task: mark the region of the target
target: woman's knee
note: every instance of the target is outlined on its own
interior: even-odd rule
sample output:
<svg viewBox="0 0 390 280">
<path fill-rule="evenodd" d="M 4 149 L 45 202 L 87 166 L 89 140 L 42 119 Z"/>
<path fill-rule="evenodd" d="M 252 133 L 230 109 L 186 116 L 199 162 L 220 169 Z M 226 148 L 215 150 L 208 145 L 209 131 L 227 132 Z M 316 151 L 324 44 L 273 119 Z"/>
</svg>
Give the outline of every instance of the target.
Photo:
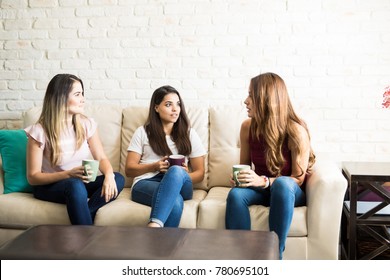
<svg viewBox="0 0 390 280">
<path fill-rule="evenodd" d="M 118 193 L 122 191 L 124 187 L 125 181 L 125 179 L 123 175 L 118 172 L 114 172 L 116 184 L 117 185 Z"/>
<path fill-rule="evenodd" d="M 84 184 L 80 179 L 72 178 L 66 180 L 65 195 L 69 197 L 80 198 L 86 199 L 88 198 L 88 194 Z"/>
<path fill-rule="evenodd" d="M 288 176 L 280 176 L 275 179 L 271 186 L 280 188 L 289 189 L 293 190 L 294 189 L 296 184 L 297 184 L 294 180 L 294 179 Z"/>
<path fill-rule="evenodd" d="M 229 191 L 227 199 L 227 204 L 232 204 L 241 203 L 245 200 L 242 194 L 242 189 L 238 188 L 233 188 Z"/>
<path fill-rule="evenodd" d="M 286 176 L 282 176 L 277 178 L 276 178 L 272 184 L 270 190 L 273 196 L 278 196 L 276 195 L 285 196 L 291 193 L 291 196 L 294 196 L 295 190 L 296 186 L 297 188 L 297 183 L 290 177 Z"/>
<path fill-rule="evenodd" d="M 167 170 L 167 174 L 170 174 L 174 176 L 179 176 L 183 175 L 187 173 L 182 167 L 174 165 L 174 166 L 169 167 L 168 172 Z"/>
<path fill-rule="evenodd" d="M 185 171 L 185 169 L 179 166 L 171 166 L 168 170 L 163 179 L 165 185 L 170 188 L 174 186 L 181 192 L 183 192 L 187 193 L 190 189 L 192 193 L 192 182 L 188 172 Z M 183 193 L 183 194 L 185 197 L 189 196 Z"/>
</svg>

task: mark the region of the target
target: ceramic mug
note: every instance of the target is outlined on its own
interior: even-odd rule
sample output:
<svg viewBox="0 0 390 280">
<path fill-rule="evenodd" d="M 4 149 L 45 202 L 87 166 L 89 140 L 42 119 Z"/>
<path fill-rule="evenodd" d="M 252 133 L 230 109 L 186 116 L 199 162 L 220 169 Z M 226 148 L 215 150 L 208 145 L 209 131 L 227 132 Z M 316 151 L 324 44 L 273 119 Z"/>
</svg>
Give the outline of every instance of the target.
<svg viewBox="0 0 390 280">
<path fill-rule="evenodd" d="M 171 166 L 175 165 L 182 166 L 182 165 L 185 161 L 185 156 L 183 155 L 170 155 L 168 159 L 168 161 L 170 165 Z"/>
<path fill-rule="evenodd" d="M 84 166 L 84 173 L 89 176 L 88 181 L 91 182 L 95 181 L 98 173 L 99 165 L 99 161 L 97 160 L 89 159 L 86 159 L 82 160 L 82 166 Z"/>
<path fill-rule="evenodd" d="M 240 186 L 240 182 L 238 181 L 237 176 L 238 175 L 240 171 L 245 170 L 250 170 L 251 168 L 252 167 L 248 165 L 244 165 L 240 164 L 238 165 L 233 165 L 233 178 L 236 184 L 236 186 Z"/>
</svg>

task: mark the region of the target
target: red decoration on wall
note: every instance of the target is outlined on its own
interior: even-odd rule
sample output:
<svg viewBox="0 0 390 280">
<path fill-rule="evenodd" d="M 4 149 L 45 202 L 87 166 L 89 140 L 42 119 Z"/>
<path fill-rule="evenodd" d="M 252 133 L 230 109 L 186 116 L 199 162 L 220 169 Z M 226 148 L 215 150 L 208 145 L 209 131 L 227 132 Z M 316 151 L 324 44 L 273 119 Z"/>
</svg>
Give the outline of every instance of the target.
<svg viewBox="0 0 390 280">
<path fill-rule="evenodd" d="M 390 106 L 390 86 L 389 86 L 385 88 L 385 93 L 384 91 L 383 97 L 382 108 L 389 108 Z"/>
</svg>

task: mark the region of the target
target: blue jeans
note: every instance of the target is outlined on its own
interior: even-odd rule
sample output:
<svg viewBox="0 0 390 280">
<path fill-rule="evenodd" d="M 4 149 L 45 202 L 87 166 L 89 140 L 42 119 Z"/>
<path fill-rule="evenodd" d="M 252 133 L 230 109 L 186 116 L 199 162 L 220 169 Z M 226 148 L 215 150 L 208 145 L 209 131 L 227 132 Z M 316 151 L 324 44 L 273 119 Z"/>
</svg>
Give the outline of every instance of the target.
<svg viewBox="0 0 390 280">
<path fill-rule="evenodd" d="M 226 229 L 244 229 L 251 230 L 251 225 L 249 207 L 251 205 L 262 205 L 270 208 L 269 217 L 269 227 L 271 231 L 275 231 L 279 239 L 279 256 L 282 260 L 282 255 L 285 248 L 285 244 L 292 220 L 294 207 L 298 206 L 302 206 L 306 204 L 306 198 L 305 194 L 296 182 L 292 178 L 283 176 L 276 179 L 269 188 L 263 189 L 251 187 L 247 188 L 234 187 L 228 194 L 226 210 Z"/>
<path fill-rule="evenodd" d="M 33 191 L 34 197 L 41 200 L 58 203 L 66 204 L 69 217 L 72 225 L 92 225 L 96 214 L 99 208 L 107 204 L 106 200 L 101 195 L 102 187 L 104 179 L 104 175 L 102 175 L 97 177 L 95 181 L 85 184 L 81 179 L 73 178 L 65 179 L 52 184 L 44 185 L 34 186 Z M 116 184 L 118 190 L 118 194 L 123 190 L 125 179 L 120 173 L 114 172 Z M 115 199 L 113 197 L 109 202 Z"/>
<path fill-rule="evenodd" d="M 171 166 L 166 173 L 160 173 L 151 178 L 141 180 L 134 185 L 132 189 L 132 200 L 139 203 L 152 207 L 150 218 L 150 221 L 157 223 L 161 226 L 170 227 L 178 227 L 179 225 L 184 205 L 184 200 L 192 199 L 193 192 L 192 185 L 192 181 L 187 172 L 181 166 Z"/>
</svg>

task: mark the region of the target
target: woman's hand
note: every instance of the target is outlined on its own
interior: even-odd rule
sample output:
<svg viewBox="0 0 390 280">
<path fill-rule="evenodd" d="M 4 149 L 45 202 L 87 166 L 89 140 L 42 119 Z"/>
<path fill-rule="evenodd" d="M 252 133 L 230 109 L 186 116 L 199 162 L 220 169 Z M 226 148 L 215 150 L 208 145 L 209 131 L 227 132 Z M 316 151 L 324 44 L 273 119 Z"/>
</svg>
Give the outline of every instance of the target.
<svg viewBox="0 0 390 280">
<path fill-rule="evenodd" d="M 189 173 L 188 165 L 184 162 L 183 162 L 182 166 L 184 170 L 188 173 Z"/>
<path fill-rule="evenodd" d="M 68 176 L 71 178 L 76 178 L 81 179 L 84 183 L 88 183 L 90 181 L 88 181 L 90 174 L 85 174 L 85 171 L 84 166 L 77 166 L 72 169 L 67 171 Z M 92 174 L 92 171 L 91 172 Z"/>
<path fill-rule="evenodd" d="M 162 158 L 154 164 L 155 166 L 155 171 L 158 171 L 162 173 L 166 173 L 169 167 L 168 156 L 166 156 Z"/>
<path fill-rule="evenodd" d="M 237 179 L 240 183 L 239 187 L 264 187 L 265 185 L 264 178 L 258 175 L 252 170 L 242 170 L 238 172 Z M 235 184 L 234 180 L 233 183 Z"/>
<path fill-rule="evenodd" d="M 101 195 L 102 197 L 104 196 L 106 202 L 108 202 L 112 199 L 117 197 L 118 193 L 117 185 L 116 184 L 115 177 L 114 173 L 112 173 L 104 175 L 104 180 L 103 182 Z"/>
<path fill-rule="evenodd" d="M 230 178 L 229 179 L 230 185 L 231 187 L 235 187 L 236 185 L 236 183 L 233 177 L 233 175 L 234 174 L 230 173 Z"/>
</svg>

